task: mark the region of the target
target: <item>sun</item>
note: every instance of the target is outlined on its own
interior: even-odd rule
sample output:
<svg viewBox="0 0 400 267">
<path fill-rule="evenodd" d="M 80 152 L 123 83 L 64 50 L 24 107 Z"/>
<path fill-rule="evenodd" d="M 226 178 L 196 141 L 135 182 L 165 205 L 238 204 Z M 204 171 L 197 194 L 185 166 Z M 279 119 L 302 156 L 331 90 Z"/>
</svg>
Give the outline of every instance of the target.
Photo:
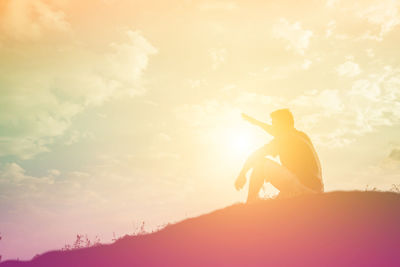
<svg viewBox="0 0 400 267">
<path fill-rule="evenodd" d="M 248 134 L 244 133 L 233 133 L 235 134 L 231 134 L 229 142 L 232 149 L 233 150 L 238 153 L 242 153 L 245 152 L 249 149 L 250 145 L 250 139 L 249 141 L 250 136 Z"/>
<path fill-rule="evenodd" d="M 246 129 L 241 127 L 242 128 L 235 128 L 231 131 L 228 133 L 226 141 L 227 141 L 227 145 L 232 153 L 238 156 L 246 155 L 249 154 L 254 147 L 254 137 L 249 130 Z"/>
<path fill-rule="evenodd" d="M 227 123 L 224 125 L 219 125 L 208 132 L 206 138 L 209 142 L 208 144 L 211 151 L 211 146 L 216 156 L 217 156 L 226 163 L 230 165 L 242 164 L 245 159 L 254 151 L 264 144 L 265 140 L 265 134 L 257 129 L 246 123 L 242 123 L 241 121 L 236 121 L 231 123 Z"/>
</svg>

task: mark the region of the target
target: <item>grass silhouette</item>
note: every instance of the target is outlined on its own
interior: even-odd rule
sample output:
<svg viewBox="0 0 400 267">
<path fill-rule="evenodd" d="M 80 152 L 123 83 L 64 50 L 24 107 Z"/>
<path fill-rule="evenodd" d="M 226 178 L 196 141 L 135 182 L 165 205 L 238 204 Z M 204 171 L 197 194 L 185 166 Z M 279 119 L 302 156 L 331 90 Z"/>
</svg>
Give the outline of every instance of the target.
<svg viewBox="0 0 400 267">
<path fill-rule="evenodd" d="M 334 192 L 283 199 L 264 200 L 251 204 L 237 204 L 197 217 L 188 219 L 165 227 L 157 232 L 123 237 L 110 244 L 64 251 L 52 251 L 38 256 L 28 262 L 14 261 L 3 262 L 0 267 L 17 266 L 38 266 L 42 267 L 53 266 L 167 266 L 400 266 L 400 260 L 398 256 L 400 240 L 400 194 L 393 192 L 365 191 L 355 191 L 353 192 Z"/>
</svg>

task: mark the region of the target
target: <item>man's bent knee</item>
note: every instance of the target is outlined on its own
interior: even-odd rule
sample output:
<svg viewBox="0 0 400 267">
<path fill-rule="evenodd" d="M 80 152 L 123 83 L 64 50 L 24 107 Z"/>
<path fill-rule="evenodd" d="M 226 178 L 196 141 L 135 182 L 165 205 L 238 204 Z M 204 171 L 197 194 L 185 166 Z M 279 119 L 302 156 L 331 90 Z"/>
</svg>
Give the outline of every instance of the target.
<svg viewBox="0 0 400 267">
<path fill-rule="evenodd" d="M 261 158 L 257 160 L 255 164 L 255 168 L 262 170 L 266 172 L 272 171 L 278 168 L 283 167 L 274 161 L 270 159 L 266 158 Z"/>
<path fill-rule="evenodd" d="M 272 174 L 276 172 L 275 170 L 281 166 L 277 163 L 267 158 L 260 158 L 254 163 L 252 175 L 251 175 L 253 180 L 254 179 L 259 180 L 260 179 L 268 181 L 268 177 Z"/>
</svg>

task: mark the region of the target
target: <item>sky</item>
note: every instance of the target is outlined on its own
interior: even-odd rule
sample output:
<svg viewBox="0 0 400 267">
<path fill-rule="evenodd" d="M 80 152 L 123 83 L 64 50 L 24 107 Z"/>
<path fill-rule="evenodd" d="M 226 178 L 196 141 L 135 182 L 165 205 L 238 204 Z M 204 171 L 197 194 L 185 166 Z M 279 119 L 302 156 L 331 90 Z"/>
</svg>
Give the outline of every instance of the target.
<svg viewBox="0 0 400 267">
<path fill-rule="evenodd" d="M 295 4 L 291 1 L 193 1 L 186 0 L 158 1 L 100 0 L 2 0 L 0 4 L 0 162 L 0 253 L 4 259 L 16 258 L 29 259 L 39 253 L 73 243 L 77 234 L 87 234 L 91 240 L 97 236 L 104 242 L 110 242 L 113 237 L 134 233 L 143 221 L 149 230 L 245 200 L 247 190 L 235 191 L 233 184 L 247 156 L 254 150 L 270 141 L 272 137 L 241 119 L 241 112 L 270 123 L 269 113 L 278 108 L 289 108 L 294 115 L 296 128 L 305 132 L 310 136 L 320 157 L 326 191 L 371 189 L 388 190 L 400 181 L 400 54 L 398 50 L 400 39 L 400 1 L 384 0 L 371 1 L 309 0 Z M 267 195 L 274 189 L 267 185 L 263 192 Z"/>
</svg>

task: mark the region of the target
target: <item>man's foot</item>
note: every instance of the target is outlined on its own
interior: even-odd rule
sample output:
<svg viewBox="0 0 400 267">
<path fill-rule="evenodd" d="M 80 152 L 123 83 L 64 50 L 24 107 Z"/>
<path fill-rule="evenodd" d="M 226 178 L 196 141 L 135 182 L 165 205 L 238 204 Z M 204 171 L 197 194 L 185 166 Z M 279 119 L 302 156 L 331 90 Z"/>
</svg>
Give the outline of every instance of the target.
<svg viewBox="0 0 400 267">
<path fill-rule="evenodd" d="M 303 195 L 311 194 L 316 193 L 312 190 L 304 187 L 304 190 L 303 187 L 300 191 L 300 189 L 287 192 L 280 192 L 277 197 L 276 199 L 281 199 L 290 198 Z"/>
<path fill-rule="evenodd" d="M 259 202 L 263 200 L 263 199 L 257 196 L 257 197 L 249 199 L 247 199 L 246 204 L 250 204 Z"/>
</svg>

